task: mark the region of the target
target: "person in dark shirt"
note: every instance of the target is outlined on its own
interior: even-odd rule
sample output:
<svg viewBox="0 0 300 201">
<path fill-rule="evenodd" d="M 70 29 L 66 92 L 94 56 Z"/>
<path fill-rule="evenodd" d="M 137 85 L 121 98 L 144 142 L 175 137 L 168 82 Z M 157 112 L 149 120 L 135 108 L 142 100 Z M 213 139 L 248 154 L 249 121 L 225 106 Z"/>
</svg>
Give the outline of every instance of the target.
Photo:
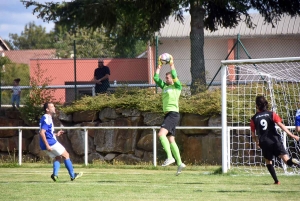
<svg viewBox="0 0 300 201">
<path fill-rule="evenodd" d="M 106 93 L 107 90 L 110 85 L 109 82 L 110 70 L 108 66 L 104 66 L 104 64 L 103 60 L 99 60 L 98 63 L 98 67 L 94 72 L 94 78 L 93 80 L 95 84 L 95 93 Z"/>
<path fill-rule="evenodd" d="M 268 103 L 264 96 L 256 96 L 256 103 L 257 113 L 252 117 L 250 122 L 251 132 L 252 137 L 255 142 L 257 147 L 262 149 L 263 156 L 265 160 L 267 168 L 275 182 L 274 184 L 280 184 L 280 182 L 278 181 L 276 173 L 272 163 L 273 156 L 279 157 L 289 166 L 295 165 L 300 166 L 300 162 L 296 159 L 288 156 L 288 153 L 284 147 L 281 138 L 280 134 L 277 133 L 275 125 L 276 124 L 285 132 L 291 137 L 299 142 L 299 136 L 292 134 L 286 127 L 282 122 L 281 118 L 274 112 L 268 110 Z"/>
</svg>

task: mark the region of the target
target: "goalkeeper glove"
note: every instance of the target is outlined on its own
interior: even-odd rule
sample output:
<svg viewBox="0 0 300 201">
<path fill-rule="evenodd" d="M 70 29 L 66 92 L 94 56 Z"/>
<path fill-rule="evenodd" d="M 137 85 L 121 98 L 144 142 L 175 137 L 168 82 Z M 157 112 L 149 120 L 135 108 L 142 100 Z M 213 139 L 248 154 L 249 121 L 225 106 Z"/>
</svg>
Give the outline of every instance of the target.
<svg viewBox="0 0 300 201">
<path fill-rule="evenodd" d="M 161 56 L 159 56 L 158 61 L 158 65 L 160 66 L 164 65 L 163 64 L 161 60 Z"/>
</svg>

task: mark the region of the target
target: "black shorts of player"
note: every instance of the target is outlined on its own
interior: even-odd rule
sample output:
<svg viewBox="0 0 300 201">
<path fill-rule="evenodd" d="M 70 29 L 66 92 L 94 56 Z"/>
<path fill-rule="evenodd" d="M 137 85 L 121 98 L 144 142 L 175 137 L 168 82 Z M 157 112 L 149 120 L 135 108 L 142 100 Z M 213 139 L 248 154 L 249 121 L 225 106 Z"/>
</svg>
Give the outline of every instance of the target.
<svg viewBox="0 0 300 201">
<path fill-rule="evenodd" d="M 277 156 L 281 155 L 289 154 L 288 153 L 285 149 L 282 142 L 273 143 L 261 142 L 260 143 L 260 147 L 261 147 L 264 158 L 271 161 L 273 158 L 273 156 L 279 157 Z"/>
<path fill-rule="evenodd" d="M 170 135 L 175 136 L 175 134 L 176 126 L 178 125 L 180 118 L 180 114 L 177 112 L 171 112 L 173 111 L 169 112 L 165 115 L 163 123 L 162 122 L 161 128 L 164 128 L 168 130 L 168 132 L 167 136 L 169 136 Z"/>
</svg>

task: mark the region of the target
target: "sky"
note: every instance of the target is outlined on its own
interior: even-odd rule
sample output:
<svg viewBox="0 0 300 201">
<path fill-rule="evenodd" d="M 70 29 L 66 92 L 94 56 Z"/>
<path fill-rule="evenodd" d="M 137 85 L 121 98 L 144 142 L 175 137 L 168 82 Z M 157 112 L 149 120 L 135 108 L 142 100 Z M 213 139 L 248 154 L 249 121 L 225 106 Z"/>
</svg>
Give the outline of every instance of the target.
<svg viewBox="0 0 300 201">
<path fill-rule="evenodd" d="M 0 0 L 0 37 L 3 39 L 9 40 L 9 33 L 18 34 L 19 36 L 24 29 L 25 25 L 29 23 L 34 21 L 36 25 L 40 25 L 43 27 L 45 27 L 47 32 L 50 32 L 54 27 L 54 23 L 43 22 L 43 20 L 37 18 L 37 14 L 33 15 L 32 11 L 34 7 L 32 6 L 26 9 L 26 7 L 19 1 L 21 0 Z M 52 2 L 62 2 L 63 0 L 34 0 L 41 3 L 54 1 Z"/>
</svg>

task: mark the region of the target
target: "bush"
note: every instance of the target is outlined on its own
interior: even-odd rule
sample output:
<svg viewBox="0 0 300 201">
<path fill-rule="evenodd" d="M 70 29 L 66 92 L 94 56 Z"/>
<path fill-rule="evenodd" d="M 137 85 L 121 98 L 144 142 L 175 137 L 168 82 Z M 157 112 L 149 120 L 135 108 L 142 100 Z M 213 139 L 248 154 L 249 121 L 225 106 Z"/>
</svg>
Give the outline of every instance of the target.
<svg viewBox="0 0 300 201">
<path fill-rule="evenodd" d="M 46 88 L 50 83 L 54 79 L 50 76 L 45 77 L 46 71 L 41 69 L 39 64 L 36 65 L 38 66 L 34 69 L 33 77 L 30 78 L 30 84 L 32 88 L 31 88 L 30 92 L 25 98 L 24 103 L 24 107 L 20 107 L 20 111 L 22 118 L 26 121 L 25 123 L 29 125 L 37 125 L 39 124 L 39 120 L 43 114 L 43 112 L 42 105 L 46 102 L 55 102 L 55 100 L 52 94 L 55 91 L 52 89 L 46 89 Z"/>
<path fill-rule="evenodd" d="M 100 94 L 94 97 L 88 96 L 83 97 L 79 100 L 74 102 L 70 105 L 61 109 L 66 113 L 71 113 L 79 111 L 84 111 L 88 110 L 93 111 L 99 111 L 106 107 L 113 108 L 122 108 L 137 109 L 146 112 L 146 111 L 151 112 L 162 113 L 162 98 L 160 92 L 156 93 L 155 88 L 151 88 L 143 89 L 137 88 L 119 87 L 114 94 Z M 221 112 L 221 95 L 220 90 L 214 90 L 210 91 L 206 91 L 193 96 L 189 95 L 182 95 L 180 99 L 179 105 L 181 113 L 190 113 L 210 116 L 220 114 Z"/>
</svg>

